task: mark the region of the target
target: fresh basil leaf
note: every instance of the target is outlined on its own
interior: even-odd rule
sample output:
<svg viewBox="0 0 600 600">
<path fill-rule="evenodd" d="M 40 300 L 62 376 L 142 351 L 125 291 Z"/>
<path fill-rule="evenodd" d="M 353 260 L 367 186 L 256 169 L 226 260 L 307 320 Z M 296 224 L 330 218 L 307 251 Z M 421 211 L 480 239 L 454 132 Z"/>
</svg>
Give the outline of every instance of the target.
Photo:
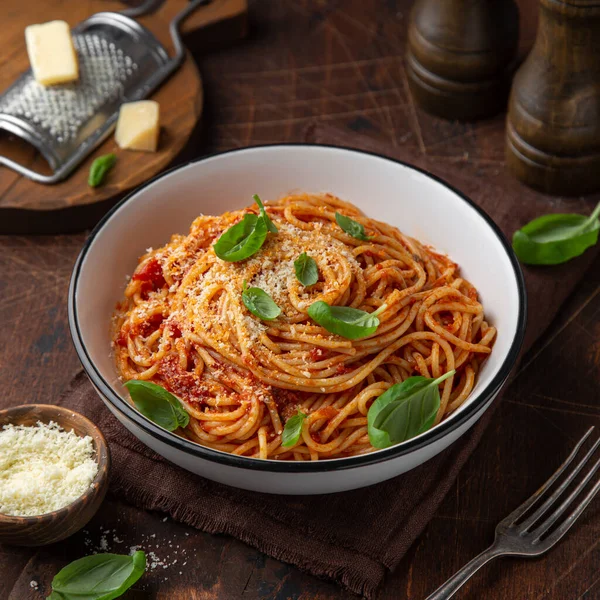
<svg viewBox="0 0 600 600">
<path fill-rule="evenodd" d="M 366 337 L 375 333 L 380 323 L 377 315 L 384 311 L 387 305 L 383 305 L 378 309 L 372 313 L 349 307 L 345 307 L 331 306 L 323 301 L 317 301 L 308 308 L 308 314 L 314 321 L 331 333 L 350 339 L 356 339 Z"/>
<path fill-rule="evenodd" d="M 88 179 L 88 185 L 91 187 L 97 187 L 102 184 L 108 172 L 112 169 L 116 162 L 116 156 L 113 152 L 99 157 L 94 160 L 90 168 Z"/>
<path fill-rule="evenodd" d="M 536 265 L 553 265 L 563 263 L 581 254 L 588 248 L 597 243 L 600 229 L 600 202 L 589 217 L 576 214 L 558 214 L 546 215 L 535 219 L 514 233 L 512 245 L 520 261 L 525 264 Z"/>
<path fill-rule="evenodd" d="M 401 383 L 392 386 L 375 400 L 369 409 L 367 414 L 368 434 L 371 445 L 377 448 L 385 448 L 403 442 L 416 436 L 431 428 L 440 405 L 439 384 L 454 374 L 453 369 L 436 379 L 427 378 L 420 376 L 410 377 Z"/>
<path fill-rule="evenodd" d="M 112 600 L 119 597 L 137 581 L 144 574 L 146 567 L 146 559 L 144 551 L 137 551 L 133 555 L 103 554 L 91 555 L 77 560 L 64 567 L 54 578 L 52 582 L 52 593 L 47 600 Z"/>
<path fill-rule="evenodd" d="M 189 416 L 179 400 L 172 394 L 162 387 L 151 382 L 140 380 L 129 380 L 125 384 L 136 407 L 142 414 L 160 426 L 169 431 L 173 431 L 180 427 L 186 427 L 189 422 Z"/>
<path fill-rule="evenodd" d="M 172 397 L 175 398 L 175 403 L 172 404 L 179 427 L 184 428 L 189 424 L 189 415 L 178 399 L 174 396 Z"/>
<path fill-rule="evenodd" d="M 282 436 L 282 447 L 291 447 L 297 444 L 300 438 L 302 430 L 302 425 L 307 416 L 307 415 L 298 410 L 298 413 L 286 421 Z"/>
<path fill-rule="evenodd" d="M 354 220 L 349 217 L 342 214 L 336 211 L 335 218 L 337 223 L 344 232 L 353 237 L 360 240 L 367 241 L 372 239 L 366 235 L 363 225 Z"/>
<path fill-rule="evenodd" d="M 223 260 L 230 262 L 235 262 L 243 260 L 255 254 L 262 246 L 266 238 L 268 230 L 267 225 L 264 219 L 252 213 L 247 213 L 241 221 L 231 227 L 221 235 L 213 247 L 217 256 Z"/>
<path fill-rule="evenodd" d="M 243 284 L 242 300 L 247 309 L 256 316 L 264 320 L 272 320 L 276 318 L 281 314 L 281 310 L 269 295 L 263 289 L 256 287 L 248 288 L 245 280 Z"/>
<path fill-rule="evenodd" d="M 274 233 L 278 233 L 278 230 L 268 215 L 260 198 L 256 193 L 253 198 L 259 208 L 260 213 L 260 217 L 264 220 L 267 226 L 268 231 Z"/>
<path fill-rule="evenodd" d="M 278 234 L 278 230 L 269 217 L 258 195 L 252 196 L 259 208 L 259 217 L 253 213 L 246 214 L 242 220 L 231 227 L 221 235 L 213 247 L 217 256 L 223 260 L 230 262 L 237 262 L 245 259 L 255 254 L 263 245 L 269 231 Z"/>
<path fill-rule="evenodd" d="M 313 285 L 318 281 L 319 275 L 318 267 L 316 261 L 305 253 L 304 251 L 294 262 L 295 273 L 298 280 L 306 287 Z"/>
</svg>

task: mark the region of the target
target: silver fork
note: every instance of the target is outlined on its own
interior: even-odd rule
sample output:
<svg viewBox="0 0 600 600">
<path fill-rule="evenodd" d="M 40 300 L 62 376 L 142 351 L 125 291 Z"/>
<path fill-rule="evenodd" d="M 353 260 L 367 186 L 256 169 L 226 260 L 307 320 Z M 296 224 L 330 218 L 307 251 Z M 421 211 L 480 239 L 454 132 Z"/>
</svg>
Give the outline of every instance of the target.
<svg viewBox="0 0 600 600">
<path fill-rule="evenodd" d="M 569 470 L 569 467 L 595 428 L 591 427 L 576 445 L 572 452 L 561 466 L 539 490 L 496 526 L 494 542 L 491 546 L 468 563 L 425 600 L 445 600 L 451 598 L 467 580 L 489 561 L 500 556 L 516 556 L 533 557 L 541 555 L 550 549 L 566 534 L 600 489 L 600 479 L 595 483 L 584 497 L 578 501 L 571 513 L 552 531 L 548 533 L 551 528 L 556 525 L 572 503 L 581 493 L 600 467 L 600 460 L 596 461 L 585 476 L 562 502 L 558 503 L 568 487 L 589 461 L 600 444 L 600 438 L 596 440 L 580 461 Z M 564 473 L 568 473 L 563 482 L 548 496 L 548 490 Z M 520 520 L 535 503 L 547 497 L 543 503 L 525 519 Z"/>
</svg>

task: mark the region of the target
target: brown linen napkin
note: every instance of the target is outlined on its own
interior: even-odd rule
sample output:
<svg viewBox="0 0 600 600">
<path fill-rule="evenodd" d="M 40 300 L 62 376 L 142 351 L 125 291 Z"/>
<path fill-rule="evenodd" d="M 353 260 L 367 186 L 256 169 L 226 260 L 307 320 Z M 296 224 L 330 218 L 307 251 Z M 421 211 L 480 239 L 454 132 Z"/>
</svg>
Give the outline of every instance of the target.
<svg viewBox="0 0 600 600">
<path fill-rule="evenodd" d="M 429 521 L 483 434 L 492 414 L 493 406 L 470 431 L 444 452 L 420 467 L 395 479 L 365 489 L 323 496 L 290 497 L 266 495 L 238 490 L 206 480 L 178 468 L 152 452 L 126 431 L 98 399 L 84 374 L 80 372 L 59 402 L 85 414 L 100 426 L 109 441 L 113 460 L 111 493 L 143 509 L 164 511 L 175 519 L 208 532 L 229 534 L 276 558 L 293 564 L 315 575 L 329 578 L 357 593 L 372 597 L 387 572 L 393 570 Z M 308 141 L 362 148 L 414 163 L 447 180 L 465 193 L 492 215 L 507 235 L 531 218 L 544 212 L 589 211 L 582 201 L 551 200 L 521 186 L 500 169 L 475 169 L 467 163 L 429 163 L 426 157 L 410 156 L 400 148 L 383 147 L 368 139 L 317 126 L 308 132 Z M 597 248 L 564 266 L 545 269 L 527 269 L 530 317 L 526 344 L 527 348 L 542 333 L 597 253 Z"/>
</svg>

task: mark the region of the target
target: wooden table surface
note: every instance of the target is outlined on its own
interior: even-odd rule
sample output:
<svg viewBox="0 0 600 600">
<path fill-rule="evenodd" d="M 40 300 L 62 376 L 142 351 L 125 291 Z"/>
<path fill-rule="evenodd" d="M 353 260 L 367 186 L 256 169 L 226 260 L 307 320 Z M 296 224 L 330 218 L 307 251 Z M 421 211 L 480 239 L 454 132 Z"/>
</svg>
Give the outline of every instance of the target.
<svg viewBox="0 0 600 600">
<path fill-rule="evenodd" d="M 256 0 L 251 3 L 251 36 L 237 47 L 197 59 L 205 79 L 206 107 L 203 122 L 185 151 L 185 158 L 216 150 L 268 142 L 301 140 L 306 126 L 314 119 L 361 132 L 445 160 L 465 155 L 475 168 L 480 164 L 503 166 L 502 138 L 497 134 L 502 117 L 473 125 L 452 123 L 429 117 L 415 107 L 407 93 L 403 51 L 410 0 Z M 600 424 L 600 268 L 599 260 L 541 341 L 528 354 L 514 382 L 510 398 L 503 401 L 484 438 L 430 524 L 381 591 L 381 599 L 421 599 L 492 541 L 495 523 L 537 488 L 557 465 L 567 449 L 590 424 Z M 342 599 L 350 596 L 336 587 L 270 558 L 229 537 L 205 534 L 109 498 L 85 531 L 60 544 L 43 549 L 0 548 L 0 599 L 45 598 L 53 574 L 63 565 L 96 547 L 123 553 L 136 544 L 154 552 L 154 566 L 125 598 L 196 599 Z M 0 313 L 2 337 L 0 348 L 0 393 L 13 403 L 54 401 L 79 367 L 68 333 L 66 303 L 69 275 L 86 234 L 55 237 L 0 237 Z M 565 540 L 547 556 L 533 561 L 502 559 L 483 569 L 457 597 L 467 600 L 589 600 L 600 598 L 600 504 L 595 501 Z M 521 0 L 523 49 L 528 47 L 534 35 L 536 0 Z"/>
</svg>

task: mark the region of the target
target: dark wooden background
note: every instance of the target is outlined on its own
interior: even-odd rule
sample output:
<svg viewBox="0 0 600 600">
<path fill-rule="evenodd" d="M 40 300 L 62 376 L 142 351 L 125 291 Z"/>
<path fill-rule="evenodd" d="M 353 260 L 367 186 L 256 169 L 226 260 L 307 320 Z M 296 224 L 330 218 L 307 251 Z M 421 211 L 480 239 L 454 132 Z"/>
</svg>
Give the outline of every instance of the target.
<svg viewBox="0 0 600 600">
<path fill-rule="evenodd" d="M 205 80 L 206 109 L 202 124 L 184 153 L 187 158 L 211 151 L 260 143 L 301 140 L 305 127 L 315 119 L 353 130 L 445 160 L 467 157 L 476 173 L 478 165 L 494 165 L 503 170 L 502 116 L 475 124 L 456 124 L 429 117 L 414 106 L 408 94 L 402 55 L 411 0 L 255 0 L 250 3 L 251 33 L 247 41 L 231 49 L 197 58 Z M 590 424 L 600 424 L 600 261 L 596 263 L 545 337 L 530 352 L 482 441 L 429 526 L 383 589 L 380 598 L 420 600 L 493 540 L 494 525 L 539 486 L 557 466 L 567 449 Z M 110 497 L 85 531 L 54 547 L 38 549 L 0 548 L 0 600 L 44 599 L 54 572 L 93 547 L 122 553 L 137 543 L 154 552 L 159 562 L 126 597 L 178 600 L 211 599 L 341 599 L 350 596 L 330 583 L 322 582 L 227 537 L 208 535 L 132 508 Z M 55 237 L 0 237 L 0 393 L 13 404 L 54 401 L 79 367 L 68 333 L 66 303 L 69 275 L 86 234 Z M 500 560 L 483 569 L 457 597 L 467 600 L 600 600 L 600 501 L 595 501 L 561 545 L 545 557 L 533 561 Z M 529 47 L 535 31 L 536 0 L 522 0 L 522 49 Z"/>
</svg>

